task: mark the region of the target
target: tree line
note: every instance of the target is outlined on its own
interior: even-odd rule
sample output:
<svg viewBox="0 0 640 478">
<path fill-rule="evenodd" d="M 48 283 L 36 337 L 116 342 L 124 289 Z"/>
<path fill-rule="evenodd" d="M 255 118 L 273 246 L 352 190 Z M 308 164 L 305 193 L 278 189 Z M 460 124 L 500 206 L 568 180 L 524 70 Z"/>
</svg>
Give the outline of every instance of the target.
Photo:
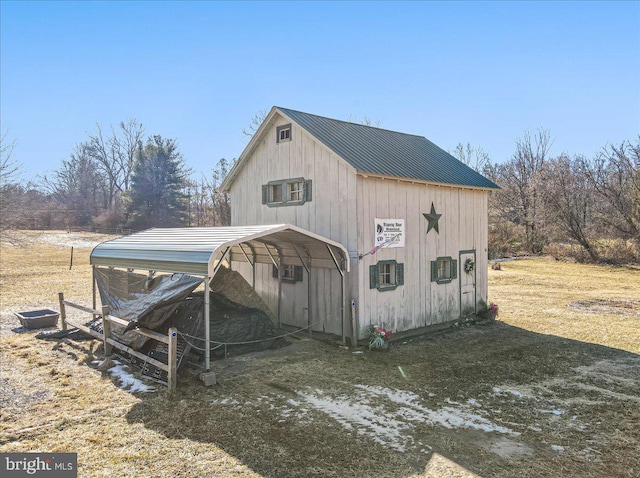
<svg viewBox="0 0 640 478">
<path fill-rule="evenodd" d="M 489 257 L 494 258 L 516 255 L 548 253 L 558 258 L 570 257 L 583 262 L 640 263 L 640 136 L 633 141 L 627 140 L 616 145 L 608 144 L 592 157 L 563 153 L 554 156 L 550 154 L 552 142 L 549 130 L 539 130 L 533 134 L 527 133 L 516 141 L 515 151 L 508 161 L 493 165 L 481 148 L 459 145 L 454 152 L 459 159 L 480 171 L 501 187 L 500 191 L 491 193 L 489 200 Z"/>
<path fill-rule="evenodd" d="M 134 231 L 154 227 L 218 226 L 230 224 L 231 197 L 218 189 L 234 162 L 221 158 L 208 175 L 195 180 L 180 151 L 176 140 L 156 135 L 145 136 L 143 125 L 133 119 L 104 131 L 98 126 L 97 131 L 75 147 L 66 160 L 50 174 L 26 185 L 18 180 L 19 167 L 11 159 L 15 143 L 3 133 L 0 146 L 0 228 L 48 229 L 81 228 L 100 230 L 126 229 Z M 452 154 L 499 185 L 501 189 L 489 194 L 489 258 L 518 255 L 548 253 L 558 258 L 568 256 L 580 261 L 627 263 L 640 263 L 640 138 L 606 145 L 592 157 L 564 154 L 551 155 L 552 138 L 548 130 L 539 130 L 532 134 L 526 133 L 515 142 L 514 154 L 504 163 L 493 163 L 482 148 L 460 143 Z M 244 134 L 251 137 L 260 121 L 258 114 Z"/>
<path fill-rule="evenodd" d="M 143 125 L 134 119 L 122 123 L 105 133 L 99 125 L 97 131 L 75 147 L 68 157 L 51 173 L 26 184 L 17 180 L 19 168 L 11 159 L 15 142 L 8 141 L 6 132 L 2 137 L 2 161 L 0 165 L 1 184 L 0 189 L 0 228 L 50 229 L 73 228 L 104 230 L 140 230 L 153 227 L 213 226 L 230 225 L 230 202 L 228 194 L 219 191 L 219 186 L 233 164 L 223 158 L 216 163 L 209 176 L 194 179 L 175 140 L 156 135 L 145 137 Z"/>
</svg>

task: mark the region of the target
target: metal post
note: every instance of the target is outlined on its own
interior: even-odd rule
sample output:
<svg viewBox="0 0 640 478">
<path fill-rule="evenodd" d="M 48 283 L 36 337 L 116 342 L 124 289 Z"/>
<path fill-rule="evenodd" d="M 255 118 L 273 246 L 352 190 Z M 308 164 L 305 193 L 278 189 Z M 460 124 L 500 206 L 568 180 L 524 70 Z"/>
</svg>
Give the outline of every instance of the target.
<svg viewBox="0 0 640 478">
<path fill-rule="evenodd" d="M 341 280 L 341 307 L 342 329 L 342 343 L 346 343 L 345 322 L 346 324 L 346 309 L 345 305 L 346 293 L 346 288 L 345 277 L 344 273 L 340 270 Z"/>
<path fill-rule="evenodd" d="M 281 315 L 282 293 L 282 282 L 283 270 L 281 257 L 279 257 L 278 266 L 278 302 L 277 325 L 279 329 L 281 326 Z"/>
<path fill-rule="evenodd" d="M 346 312 L 345 301 L 346 295 L 345 274 L 340 265 L 334 253 L 329 244 L 325 244 L 337 269 L 340 274 L 341 278 L 341 310 L 342 332 L 342 342 L 346 344 L 345 323 Z"/>
<path fill-rule="evenodd" d="M 313 325 L 312 316 L 312 303 L 311 296 L 312 298 L 311 275 L 311 268 L 307 268 L 308 282 L 308 298 L 307 302 L 308 312 L 308 333 L 311 338 L 312 335 L 312 323 Z"/>
<path fill-rule="evenodd" d="M 205 278 L 204 291 L 204 307 L 205 335 L 205 369 L 208 373 L 210 370 L 210 289 L 209 278 L 207 275 Z"/>
<path fill-rule="evenodd" d="M 92 299 L 93 297 L 92 305 L 94 310 L 96 310 L 97 304 L 96 283 L 96 267 L 94 264 L 92 267 Z M 96 315 L 92 316 L 95 320 L 96 316 Z"/>
</svg>

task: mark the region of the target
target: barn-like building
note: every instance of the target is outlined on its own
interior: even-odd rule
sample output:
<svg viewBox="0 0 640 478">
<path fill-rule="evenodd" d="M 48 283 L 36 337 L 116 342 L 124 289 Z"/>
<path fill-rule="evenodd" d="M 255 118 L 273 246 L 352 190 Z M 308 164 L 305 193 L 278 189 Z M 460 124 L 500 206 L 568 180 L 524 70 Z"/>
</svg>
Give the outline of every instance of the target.
<svg viewBox="0 0 640 478">
<path fill-rule="evenodd" d="M 257 264 L 255 270 L 246 263 L 234 263 L 232 267 L 244 275 L 275 313 L 279 310 L 282 324 L 305 327 L 311 322 L 314 330 L 366 339 L 368 324 L 379 324 L 396 332 L 407 331 L 456 320 L 476 312 L 487 303 L 488 192 L 499 187 L 424 137 L 329 118 L 273 106 L 221 186 L 232 197 L 232 226 L 271 224 L 292 224 L 342 244 L 350 255 L 351 271 L 345 274 L 344 291 L 339 275 L 329 269 L 312 269 L 305 274 L 300 260 L 282 264 L 282 282 L 278 276 L 278 268 L 272 264 Z M 349 320 L 343 320 L 342 307 L 347 308 Z"/>
</svg>

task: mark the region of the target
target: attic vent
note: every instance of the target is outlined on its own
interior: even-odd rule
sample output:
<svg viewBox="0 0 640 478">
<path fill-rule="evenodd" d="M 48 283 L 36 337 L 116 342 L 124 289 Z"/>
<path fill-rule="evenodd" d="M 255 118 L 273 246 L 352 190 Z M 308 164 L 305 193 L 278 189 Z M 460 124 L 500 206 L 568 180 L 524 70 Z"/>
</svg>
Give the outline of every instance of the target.
<svg viewBox="0 0 640 478">
<path fill-rule="evenodd" d="M 277 127 L 277 143 L 291 141 L 291 124 L 286 124 L 288 125 L 284 125 Z"/>
</svg>

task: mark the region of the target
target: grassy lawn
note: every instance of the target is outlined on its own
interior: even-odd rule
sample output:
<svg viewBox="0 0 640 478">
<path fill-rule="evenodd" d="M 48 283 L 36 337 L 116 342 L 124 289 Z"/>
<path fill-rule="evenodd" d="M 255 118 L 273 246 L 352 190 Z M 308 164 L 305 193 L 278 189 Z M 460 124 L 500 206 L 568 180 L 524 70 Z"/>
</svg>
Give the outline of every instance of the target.
<svg viewBox="0 0 640 478">
<path fill-rule="evenodd" d="M 0 295 L 0 451 L 78 452 L 79 476 L 93 477 L 220 476 L 315 477 L 374 476 L 591 477 L 640 475 L 640 298 L 640 269 L 569 264 L 543 258 L 504 262 L 501 271 L 490 271 L 490 300 L 500 305 L 499 320 L 494 324 L 453 329 L 393 344 L 388 352 L 356 351 L 306 339 L 293 340 L 289 347 L 214 362 L 219 384 L 208 389 L 200 385 L 193 373 L 182 372 L 175 397 L 169 398 L 162 387 L 151 393 L 128 393 L 110 372 L 97 341 L 39 341 L 34 332 L 14 333 L 18 323 L 12 312 L 43 307 L 57 308 L 57 292 L 63 291 L 70 300 L 90 305 L 91 283 L 86 240 L 97 239 L 50 233 L 30 233 L 15 245 L 1 244 Z M 70 245 L 75 245 L 74 266 L 69 271 Z"/>
</svg>

